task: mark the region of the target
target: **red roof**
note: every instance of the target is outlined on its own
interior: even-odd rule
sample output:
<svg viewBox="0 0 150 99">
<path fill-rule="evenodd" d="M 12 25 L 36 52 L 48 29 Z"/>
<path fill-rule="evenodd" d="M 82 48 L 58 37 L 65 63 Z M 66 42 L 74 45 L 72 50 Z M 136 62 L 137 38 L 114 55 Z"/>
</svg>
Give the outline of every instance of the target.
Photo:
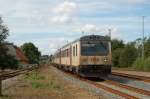
<svg viewBox="0 0 150 99">
<path fill-rule="evenodd" d="M 15 46 L 16 52 L 16 56 L 19 60 L 24 62 L 28 62 L 28 59 L 27 58 L 21 50 L 20 48 L 16 47 Z"/>
</svg>

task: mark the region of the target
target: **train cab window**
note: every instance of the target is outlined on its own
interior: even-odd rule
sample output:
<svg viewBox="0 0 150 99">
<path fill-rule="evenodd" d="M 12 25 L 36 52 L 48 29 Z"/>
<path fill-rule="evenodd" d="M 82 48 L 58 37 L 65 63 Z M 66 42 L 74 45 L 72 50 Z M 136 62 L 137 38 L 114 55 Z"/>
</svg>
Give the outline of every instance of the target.
<svg viewBox="0 0 150 99">
<path fill-rule="evenodd" d="M 77 43 L 76 45 L 76 57 L 77 55 Z"/>
<path fill-rule="evenodd" d="M 81 55 L 86 56 L 103 56 L 108 55 L 109 51 L 109 47 L 108 42 L 104 41 L 94 41 L 96 42 L 91 42 L 87 43 L 83 42 L 85 43 L 82 43 L 81 48 Z"/>
</svg>

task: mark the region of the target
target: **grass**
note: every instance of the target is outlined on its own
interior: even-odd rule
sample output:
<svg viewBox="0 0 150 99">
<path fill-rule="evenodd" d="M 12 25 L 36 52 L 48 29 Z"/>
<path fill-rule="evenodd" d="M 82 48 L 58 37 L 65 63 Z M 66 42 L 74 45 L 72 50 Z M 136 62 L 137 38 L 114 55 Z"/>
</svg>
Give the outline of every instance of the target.
<svg viewBox="0 0 150 99">
<path fill-rule="evenodd" d="M 25 79 L 34 81 L 37 80 L 44 80 L 45 78 L 45 77 L 40 75 L 36 72 L 33 72 L 25 76 Z"/>
<path fill-rule="evenodd" d="M 34 88 L 47 89 L 51 89 L 49 90 L 54 89 L 58 90 L 62 89 L 61 86 L 53 81 L 48 81 L 50 80 L 47 81 L 44 76 L 42 76 L 36 72 L 33 72 L 25 76 L 26 81 L 27 80 L 31 82 L 30 83 L 33 89 Z"/>
<path fill-rule="evenodd" d="M 33 88 L 35 88 L 46 89 L 44 88 L 49 89 L 59 89 L 57 90 L 61 89 L 61 86 L 58 85 L 54 83 L 48 82 L 50 83 L 47 83 L 43 84 L 45 83 L 35 82 L 31 82 L 32 89 Z"/>
<path fill-rule="evenodd" d="M 138 70 L 149 71 L 150 71 L 150 57 L 145 59 L 144 60 L 140 58 L 139 58 L 133 63 L 133 67 Z"/>
</svg>

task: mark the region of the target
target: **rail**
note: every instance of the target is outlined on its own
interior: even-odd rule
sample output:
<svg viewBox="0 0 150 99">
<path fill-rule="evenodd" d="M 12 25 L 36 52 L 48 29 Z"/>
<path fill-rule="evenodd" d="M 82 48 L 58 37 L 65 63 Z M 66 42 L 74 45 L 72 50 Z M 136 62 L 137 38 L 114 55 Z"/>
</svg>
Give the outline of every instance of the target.
<svg viewBox="0 0 150 99">
<path fill-rule="evenodd" d="M 32 65 L 34 66 L 31 66 L 27 68 L 22 69 L 11 72 L 3 73 L 0 74 L 0 96 L 2 96 L 2 81 L 8 79 L 19 75 L 22 74 L 28 73 L 30 71 L 34 70 L 38 68 L 37 65 Z"/>
<path fill-rule="evenodd" d="M 75 78 L 80 80 L 81 81 L 88 83 L 95 86 L 96 87 L 102 89 L 106 91 L 114 94 L 122 97 L 126 99 L 140 99 L 138 97 L 130 95 L 121 91 L 117 90 L 112 88 L 99 83 L 97 83 L 94 81 L 89 80 L 85 78 L 83 78 L 75 74 L 69 72 L 63 71 L 62 72 L 66 74 L 67 74 L 67 75 Z"/>
<path fill-rule="evenodd" d="M 145 95 L 150 96 L 150 91 L 138 88 L 132 86 L 119 83 L 115 81 L 109 80 L 105 80 L 106 83 L 113 85 L 118 86 L 125 89 L 136 92 L 137 93 L 139 93 Z"/>
<path fill-rule="evenodd" d="M 129 78 L 137 80 L 142 81 L 149 83 L 150 83 L 150 77 L 141 76 L 128 74 L 115 72 L 112 72 L 112 75 L 120 76 Z"/>
</svg>

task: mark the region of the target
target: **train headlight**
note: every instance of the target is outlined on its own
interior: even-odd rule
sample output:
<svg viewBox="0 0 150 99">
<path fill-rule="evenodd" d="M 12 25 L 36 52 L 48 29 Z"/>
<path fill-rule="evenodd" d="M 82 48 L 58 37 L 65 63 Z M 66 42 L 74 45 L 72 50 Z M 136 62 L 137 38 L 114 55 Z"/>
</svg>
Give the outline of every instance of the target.
<svg viewBox="0 0 150 99">
<path fill-rule="evenodd" d="M 104 60 L 104 62 L 108 62 L 108 58 L 105 57 Z"/>
</svg>

